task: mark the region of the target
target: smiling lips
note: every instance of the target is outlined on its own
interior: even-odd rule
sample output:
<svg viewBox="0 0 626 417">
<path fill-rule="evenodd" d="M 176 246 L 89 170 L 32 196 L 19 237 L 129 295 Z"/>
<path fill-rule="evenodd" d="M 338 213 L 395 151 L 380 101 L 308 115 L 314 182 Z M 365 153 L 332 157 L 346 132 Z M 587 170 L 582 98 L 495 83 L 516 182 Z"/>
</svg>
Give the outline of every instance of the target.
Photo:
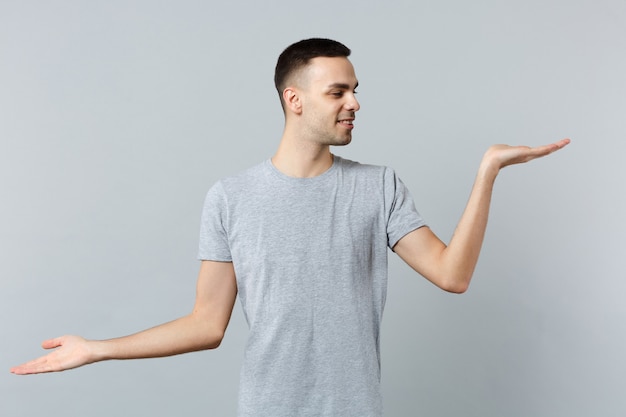
<svg viewBox="0 0 626 417">
<path fill-rule="evenodd" d="M 354 118 L 349 118 L 345 119 L 342 119 L 338 121 L 339 124 L 345 127 L 350 129 L 354 128 L 353 122 L 354 120 Z"/>
</svg>

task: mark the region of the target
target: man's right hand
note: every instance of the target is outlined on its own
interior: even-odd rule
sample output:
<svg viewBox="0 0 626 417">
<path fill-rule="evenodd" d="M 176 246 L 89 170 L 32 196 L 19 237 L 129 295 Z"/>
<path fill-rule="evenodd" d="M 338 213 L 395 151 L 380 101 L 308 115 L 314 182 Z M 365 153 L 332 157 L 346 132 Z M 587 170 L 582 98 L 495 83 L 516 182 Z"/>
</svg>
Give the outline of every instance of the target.
<svg viewBox="0 0 626 417">
<path fill-rule="evenodd" d="M 75 368 L 95 362 L 112 359 L 132 359 L 161 357 L 202 350 L 217 348 L 221 342 L 228 325 L 237 293 L 237 284 L 232 262 L 202 261 L 197 284 L 196 301 L 192 313 L 170 322 L 127 336 L 104 340 L 87 340 L 78 336 L 65 336 L 44 341 L 41 346 L 45 349 L 56 349 L 49 354 L 10 369 L 12 373 L 20 375 L 62 371 Z"/>
<path fill-rule="evenodd" d="M 19 375 L 62 371 L 79 367 L 97 361 L 96 356 L 91 342 L 79 336 L 63 336 L 56 338 L 47 340 L 42 343 L 43 349 L 56 349 L 48 354 L 10 369 L 12 373 Z"/>
</svg>

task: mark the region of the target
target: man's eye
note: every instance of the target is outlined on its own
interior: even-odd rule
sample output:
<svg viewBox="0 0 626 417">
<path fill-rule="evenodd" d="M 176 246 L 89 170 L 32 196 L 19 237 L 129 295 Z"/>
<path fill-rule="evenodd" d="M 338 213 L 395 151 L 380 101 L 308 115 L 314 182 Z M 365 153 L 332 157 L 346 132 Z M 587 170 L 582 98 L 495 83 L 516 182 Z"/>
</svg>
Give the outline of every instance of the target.
<svg viewBox="0 0 626 417">
<path fill-rule="evenodd" d="M 331 94 L 336 97 L 341 97 L 343 96 L 343 92 L 332 92 Z"/>
</svg>

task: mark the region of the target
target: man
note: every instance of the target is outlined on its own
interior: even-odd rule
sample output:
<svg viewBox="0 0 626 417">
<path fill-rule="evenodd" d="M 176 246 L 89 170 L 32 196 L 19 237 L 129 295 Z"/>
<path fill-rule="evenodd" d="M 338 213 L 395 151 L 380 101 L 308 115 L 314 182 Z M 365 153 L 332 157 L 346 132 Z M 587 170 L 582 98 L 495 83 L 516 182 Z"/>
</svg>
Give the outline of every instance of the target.
<svg viewBox="0 0 626 417">
<path fill-rule="evenodd" d="M 359 164 L 333 155 L 329 146 L 349 145 L 359 104 L 355 96 L 358 83 L 346 46 L 328 39 L 308 39 L 291 45 L 280 56 L 276 67 L 275 82 L 285 115 L 285 130 L 274 157 L 240 174 L 221 180 L 208 192 L 203 212 L 199 256 L 201 261 L 194 312 L 176 320 L 133 335 L 110 340 L 89 341 L 74 335 L 44 341 L 43 348 L 59 348 L 47 355 L 12 369 L 17 374 L 60 371 L 107 359 L 159 357 L 218 347 L 228 324 L 235 299 L 238 293 L 250 328 L 241 377 L 239 415 L 279 417 L 308 416 L 381 416 L 379 332 L 386 292 L 388 247 L 420 274 L 445 291 L 461 293 L 468 288 L 484 236 L 494 180 L 501 168 L 550 154 L 570 143 L 568 139 L 537 148 L 497 145 L 489 148 L 481 162 L 471 196 L 453 237 L 447 246 L 430 230 L 415 209 L 408 191 L 390 168 Z"/>
</svg>

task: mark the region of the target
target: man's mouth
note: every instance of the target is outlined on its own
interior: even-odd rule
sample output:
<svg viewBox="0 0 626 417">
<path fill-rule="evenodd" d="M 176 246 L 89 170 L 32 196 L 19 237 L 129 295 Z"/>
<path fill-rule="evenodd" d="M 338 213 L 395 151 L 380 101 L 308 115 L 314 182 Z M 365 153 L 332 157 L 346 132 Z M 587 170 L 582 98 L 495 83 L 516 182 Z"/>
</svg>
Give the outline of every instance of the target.
<svg viewBox="0 0 626 417">
<path fill-rule="evenodd" d="M 354 125 L 353 124 L 354 119 L 350 118 L 348 119 L 342 119 L 338 121 L 338 123 L 346 127 L 350 127 L 351 129 Z"/>
</svg>

